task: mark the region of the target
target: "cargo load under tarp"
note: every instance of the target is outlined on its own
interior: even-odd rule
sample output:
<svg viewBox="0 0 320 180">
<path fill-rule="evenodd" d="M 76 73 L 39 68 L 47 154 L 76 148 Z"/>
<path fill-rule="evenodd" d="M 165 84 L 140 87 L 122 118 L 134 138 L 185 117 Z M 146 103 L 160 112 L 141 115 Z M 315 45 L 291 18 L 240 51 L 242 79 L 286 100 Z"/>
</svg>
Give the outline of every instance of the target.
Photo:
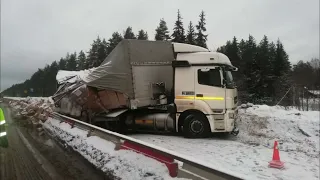
<svg viewBox="0 0 320 180">
<path fill-rule="evenodd" d="M 130 100 L 130 107 L 134 108 L 143 106 L 156 105 L 159 95 L 164 93 L 167 95 L 171 93 L 173 85 L 173 69 L 171 65 L 174 59 L 173 48 L 171 42 L 161 41 L 128 40 L 127 40 L 122 40 L 101 64 L 100 66 L 91 71 L 88 75 L 83 77 L 82 79 L 88 86 L 95 87 L 99 89 L 107 89 L 122 93 L 128 96 Z"/>
<path fill-rule="evenodd" d="M 130 108 L 134 109 L 140 107 L 156 105 L 160 103 L 160 97 L 170 97 L 172 94 L 173 80 L 173 69 L 171 64 L 174 59 L 172 44 L 170 42 L 158 41 L 128 40 L 122 40 L 101 64 L 100 66 L 92 69 L 78 72 L 72 71 L 59 71 L 56 77 L 59 85 L 57 92 L 53 95 L 53 99 L 59 112 L 79 117 L 84 110 L 89 110 L 92 112 L 105 112 L 113 109 L 124 108 Z"/>
</svg>

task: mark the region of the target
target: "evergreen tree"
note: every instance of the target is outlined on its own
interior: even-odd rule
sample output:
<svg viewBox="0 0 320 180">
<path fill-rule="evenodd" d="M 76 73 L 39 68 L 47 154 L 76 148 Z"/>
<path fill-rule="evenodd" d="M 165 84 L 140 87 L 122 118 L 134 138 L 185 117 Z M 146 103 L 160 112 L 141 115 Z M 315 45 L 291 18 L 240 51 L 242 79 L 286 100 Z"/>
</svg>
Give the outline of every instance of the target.
<svg viewBox="0 0 320 180">
<path fill-rule="evenodd" d="M 59 69 L 62 70 L 66 70 L 67 61 L 63 58 L 61 58 L 59 62 Z"/>
<path fill-rule="evenodd" d="M 145 31 L 141 29 L 138 33 L 138 38 L 136 39 L 141 40 L 148 40 L 148 35 L 146 31 L 145 33 Z"/>
<path fill-rule="evenodd" d="M 236 37 L 234 37 L 232 41 L 233 42 L 227 41 L 226 45 L 221 47 L 216 50 L 226 55 L 230 60 L 233 66 L 237 67 L 240 70 L 236 72 L 233 72 L 235 82 L 238 87 L 238 88 L 241 92 L 244 88 L 245 90 L 245 82 L 243 72 L 243 65 L 240 54 L 240 50 L 238 42 Z"/>
<path fill-rule="evenodd" d="M 44 92 L 44 96 L 50 96 L 54 94 L 56 90 L 56 76 L 59 69 L 58 65 L 56 61 L 54 61 L 47 70 L 45 68 L 45 79 L 46 87 Z M 33 94 L 33 95 L 37 95 L 34 91 Z M 32 88 L 33 88 L 33 86 L 29 86 Z M 31 80 L 30 82 L 32 83 Z"/>
<path fill-rule="evenodd" d="M 245 48 L 246 44 L 244 40 L 245 39 L 241 39 L 241 40 L 238 46 L 239 48 L 239 55 L 241 60 L 242 60 L 243 54 L 246 48 L 246 46 Z M 241 65 L 240 66 L 241 68 L 244 64 L 243 60 L 241 64 L 240 62 Z"/>
<path fill-rule="evenodd" d="M 257 87 L 255 87 L 258 93 L 258 98 L 262 100 L 265 103 L 271 103 L 273 92 L 272 85 L 275 77 L 273 73 L 273 68 L 272 59 L 273 57 L 269 56 L 272 54 L 270 50 L 269 40 L 268 40 L 267 36 L 264 36 L 257 49 L 257 59 L 256 57 L 257 64 L 260 70 L 260 75 L 257 83 Z"/>
<path fill-rule="evenodd" d="M 77 61 L 77 70 L 84 70 L 86 67 L 86 57 L 85 53 L 81 50 L 79 53 L 79 55 Z"/>
<path fill-rule="evenodd" d="M 243 76 L 243 67 L 241 67 L 242 64 L 240 55 L 240 51 L 238 41 L 236 37 L 234 37 L 231 43 L 228 43 L 228 46 L 226 50 L 227 51 L 226 54 L 229 58 L 233 66 L 237 67 L 239 70 L 233 73 L 234 75 L 234 79 L 238 87 L 238 89 L 242 91 L 244 88 L 245 90 L 245 84 Z"/>
<path fill-rule="evenodd" d="M 170 39 L 168 28 L 166 22 L 165 23 L 164 19 L 160 19 L 160 21 L 159 25 L 156 29 L 155 32 L 156 30 L 155 40 L 162 41 L 166 41 Z"/>
<path fill-rule="evenodd" d="M 229 49 L 228 56 L 231 62 L 234 66 L 239 68 L 240 66 L 240 53 L 238 45 L 238 42 L 236 37 L 234 37 Z"/>
<path fill-rule="evenodd" d="M 308 88 L 312 87 L 315 83 L 316 77 L 314 73 L 313 68 L 310 63 L 311 62 L 303 62 L 301 59 L 297 64 L 293 66 L 293 79 L 295 83 L 296 84 L 302 87 L 308 87 Z"/>
<path fill-rule="evenodd" d="M 315 82 L 312 88 L 311 86 L 310 89 L 320 89 L 320 59 L 318 58 L 312 58 L 310 61 L 310 65 L 312 66 L 313 70 L 313 71 Z"/>
<path fill-rule="evenodd" d="M 181 15 L 179 9 L 177 15 L 177 20 L 176 20 L 174 28 L 173 27 L 172 39 L 173 42 L 184 43 L 186 40 L 185 33 L 184 29 Z"/>
<path fill-rule="evenodd" d="M 84 69 L 90 69 L 91 68 L 90 65 L 90 60 L 89 55 L 87 56 L 86 57 L 84 65 Z M 88 53 L 89 53 L 89 52 L 88 51 Z"/>
<path fill-rule="evenodd" d="M 193 45 L 197 44 L 196 43 L 196 34 L 194 28 L 194 27 L 191 21 L 190 22 L 188 28 L 188 30 L 186 38 L 186 43 Z"/>
<path fill-rule="evenodd" d="M 108 49 L 108 44 L 104 38 L 100 44 L 98 44 L 98 62 L 97 66 L 99 66 L 105 59 L 108 55 L 109 54 Z"/>
<path fill-rule="evenodd" d="M 226 45 L 222 46 L 217 49 L 217 51 L 222 53 L 226 55 L 230 60 L 233 66 L 238 67 L 239 69 L 240 56 L 239 56 L 240 54 L 237 40 L 234 36 L 232 43 L 231 41 L 227 41 Z"/>
<path fill-rule="evenodd" d="M 196 45 L 206 48 L 207 48 L 206 42 L 207 40 L 207 36 L 209 35 L 205 35 L 204 32 L 206 32 L 206 28 L 205 26 L 206 24 L 205 19 L 206 21 L 204 11 L 202 11 L 200 15 L 199 14 L 200 19 L 198 23 L 198 25 L 196 25 L 197 31 L 198 29 L 196 40 Z"/>
<path fill-rule="evenodd" d="M 75 71 L 76 70 L 77 62 L 77 57 L 76 52 L 70 55 L 68 53 L 66 58 L 67 60 L 67 70 L 71 71 Z"/>
<path fill-rule="evenodd" d="M 274 103 L 276 100 L 276 89 L 279 89 L 283 86 L 276 85 L 276 81 L 279 79 L 280 79 L 274 72 L 276 61 L 275 62 L 276 56 L 276 48 L 274 43 L 272 42 L 270 42 L 269 45 L 269 55 L 268 53 L 269 61 L 269 65 L 270 65 L 268 69 L 267 70 L 269 71 L 267 71 L 269 75 L 267 76 L 269 77 L 268 86 L 269 90 L 268 91 L 268 96 L 270 96 Z M 280 92 L 279 90 L 278 92 Z"/>
<path fill-rule="evenodd" d="M 101 40 L 99 36 L 98 36 L 96 40 L 95 39 L 91 45 L 91 49 L 89 50 L 87 58 L 88 68 L 91 68 L 96 67 L 100 65 L 99 56 L 98 58 L 98 53 L 99 47 L 101 43 Z"/>
<path fill-rule="evenodd" d="M 251 101 L 252 100 L 256 97 L 257 97 L 255 88 L 259 78 L 260 78 L 260 70 L 258 66 L 257 67 L 256 57 L 257 47 L 256 42 L 253 36 L 249 35 L 249 37 L 247 41 L 246 40 L 243 48 L 242 46 L 242 54 L 241 58 L 243 63 L 244 63 L 243 71 L 245 82 L 246 87 L 248 94 L 248 96 L 252 97 Z M 249 101 L 250 101 L 249 97 L 244 98 Z"/>
<path fill-rule="evenodd" d="M 55 79 L 57 73 L 59 70 L 59 66 L 57 62 L 58 61 L 55 61 L 51 63 L 50 68 L 51 75 L 54 76 Z"/>
<path fill-rule="evenodd" d="M 115 32 L 111 35 L 113 36 L 108 40 L 108 44 L 107 51 L 109 53 L 111 53 L 113 49 L 117 46 L 117 44 L 123 40 L 123 38 L 119 32 Z"/>
<path fill-rule="evenodd" d="M 272 74 L 273 76 L 277 76 L 274 73 L 274 71 L 276 63 L 276 47 L 274 43 L 272 42 L 270 42 L 269 45 L 269 55 L 268 53 L 270 68 L 268 73 L 271 75 Z"/>
<path fill-rule="evenodd" d="M 312 58 L 310 61 L 311 66 L 316 69 L 320 68 L 320 59 L 318 58 Z"/>
<path fill-rule="evenodd" d="M 136 39 L 136 38 L 132 30 L 132 27 L 129 26 L 129 28 L 128 26 L 124 33 L 124 39 Z"/>
<path fill-rule="evenodd" d="M 283 47 L 283 46 L 279 39 L 278 38 L 276 45 L 274 64 L 274 73 L 276 76 L 280 76 L 284 74 L 286 74 L 290 71 L 291 67 L 289 60 L 289 58 Z"/>
<path fill-rule="evenodd" d="M 99 35 L 95 41 L 94 39 L 92 46 L 91 44 L 91 48 L 88 53 L 87 59 L 85 63 L 85 68 L 91 68 L 99 66 L 104 60 L 107 56 L 109 51 L 108 50 L 109 47 L 107 42 L 103 38 L 102 42 L 100 38 Z"/>
</svg>

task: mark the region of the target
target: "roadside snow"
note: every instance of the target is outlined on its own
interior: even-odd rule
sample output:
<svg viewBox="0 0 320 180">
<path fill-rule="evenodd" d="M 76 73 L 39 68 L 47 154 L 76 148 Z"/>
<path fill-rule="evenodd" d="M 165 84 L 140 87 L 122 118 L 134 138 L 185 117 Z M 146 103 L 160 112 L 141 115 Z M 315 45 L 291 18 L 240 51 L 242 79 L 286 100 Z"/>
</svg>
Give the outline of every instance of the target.
<svg viewBox="0 0 320 180">
<path fill-rule="evenodd" d="M 59 139 L 63 141 L 87 159 L 87 160 L 106 173 L 115 177 L 127 180 L 139 180 L 146 179 L 144 180 L 159 179 L 167 180 L 172 179 L 179 179 L 170 177 L 167 168 L 164 164 L 140 154 L 127 150 L 115 150 L 115 144 L 100 138 L 101 137 L 93 136 L 87 137 L 87 132 L 76 127 L 72 128 L 69 124 L 65 123 L 60 123 L 60 121 L 51 118 L 47 118 L 49 119 L 44 123 L 43 127 L 50 131 L 54 135 L 58 136 Z"/>
<path fill-rule="evenodd" d="M 241 133 L 236 137 L 225 138 L 193 139 L 186 139 L 182 137 L 140 134 L 131 136 L 133 137 L 152 144 L 204 161 L 214 166 L 218 167 L 246 175 L 253 179 L 319 179 L 320 144 L 319 140 L 320 134 L 319 124 L 320 116 L 320 111 L 299 111 L 293 108 L 288 109 L 278 106 L 272 106 L 247 104 L 240 107 L 239 112 L 238 125 Z M 49 120 L 54 126 L 68 132 L 68 137 L 78 137 L 70 141 L 76 147 L 93 147 L 102 152 L 107 154 L 103 159 L 109 161 L 107 157 L 112 157 L 119 160 L 110 161 L 114 164 L 109 166 L 100 165 L 105 170 L 115 168 L 120 162 L 118 156 L 126 159 L 124 162 L 139 162 L 135 159 L 128 159 L 125 154 L 133 152 L 114 151 L 113 145 L 110 142 L 94 137 L 87 138 L 85 131 L 75 128 L 71 129 L 69 125 L 64 123 L 54 125 L 55 121 Z M 275 140 L 279 141 L 279 147 L 281 160 L 285 162 L 285 169 L 281 170 L 268 168 L 268 162 L 272 160 L 273 144 Z M 83 155 L 88 159 L 98 166 L 101 162 L 97 160 L 92 160 L 91 155 Z M 34 102 L 42 99 L 46 102 L 50 103 L 50 98 L 36 98 L 27 102 Z M 126 174 L 122 171 L 132 170 L 127 166 L 125 169 L 118 169 L 115 173 L 122 174 Z M 163 169 L 154 176 L 165 174 Z M 26 104 L 17 104 L 16 108 L 20 108 Z M 133 167 L 144 169 L 143 165 L 138 165 Z M 133 177 L 139 177 L 144 171 L 140 170 L 138 175 Z M 133 157 L 137 158 L 136 153 Z M 102 149 L 108 147 L 110 149 Z M 104 141 L 103 144 L 100 140 Z"/>
<path fill-rule="evenodd" d="M 192 156 L 216 166 L 234 171 L 248 176 L 253 179 L 277 179 L 281 180 L 302 179 L 319 179 L 319 124 L 320 114 L 316 111 L 299 111 L 294 109 L 286 110 L 281 107 L 272 107 L 264 105 L 257 106 L 250 104 L 243 107 L 248 109 L 239 109 L 239 115 L 238 124 L 240 131 L 238 137 L 222 138 L 215 137 L 206 139 L 186 139 L 182 137 L 177 137 L 158 135 L 132 135 L 132 137 L 169 149 L 188 156 Z M 281 170 L 268 168 L 268 162 L 271 161 L 273 152 L 273 144 L 275 140 L 279 141 L 280 156 L 281 160 L 285 162 L 285 169 Z M 303 134 L 299 128 L 308 133 L 310 137 Z"/>
<path fill-rule="evenodd" d="M 286 110 L 282 107 L 276 106 L 272 107 L 264 105 L 256 106 L 246 109 L 239 109 L 239 119 L 238 123 L 240 130 L 238 141 L 250 144 L 254 144 L 261 145 L 272 148 L 274 140 L 278 140 L 280 144 L 280 150 L 286 151 L 301 152 L 311 157 L 319 158 L 319 121 L 320 115 L 318 111 L 299 111 L 294 109 Z M 306 132 L 310 137 L 303 134 L 302 131 Z"/>
</svg>

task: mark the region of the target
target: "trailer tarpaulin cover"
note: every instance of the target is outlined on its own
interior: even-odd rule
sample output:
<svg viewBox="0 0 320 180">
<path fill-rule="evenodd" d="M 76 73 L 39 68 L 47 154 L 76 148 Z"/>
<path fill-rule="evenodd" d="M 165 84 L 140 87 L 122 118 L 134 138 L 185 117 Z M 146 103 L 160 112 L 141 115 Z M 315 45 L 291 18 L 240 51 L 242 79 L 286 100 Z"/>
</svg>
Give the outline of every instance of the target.
<svg viewBox="0 0 320 180">
<path fill-rule="evenodd" d="M 95 69 L 96 68 L 91 68 L 91 69 L 76 71 L 59 70 L 57 73 L 56 78 L 57 82 L 60 83 L 75 83 L 77 81 L 81 80 Z"/>
<path fill-rule="evenodd" d="M 127 94 L 130 98 L 134 98 L 135 94 L 134 93 L 132 66 L 136 64 L 149 64 L 156 63 L 171 62 L 174 60 L 174 56 L 171 42 L 161 41 L 128 40 L 122 40 L 103 62 L 100 66 L 94 69 L 89 73 L 81 79 L 89 86 L 103 89 L 107 89 Z"/>
</svg>

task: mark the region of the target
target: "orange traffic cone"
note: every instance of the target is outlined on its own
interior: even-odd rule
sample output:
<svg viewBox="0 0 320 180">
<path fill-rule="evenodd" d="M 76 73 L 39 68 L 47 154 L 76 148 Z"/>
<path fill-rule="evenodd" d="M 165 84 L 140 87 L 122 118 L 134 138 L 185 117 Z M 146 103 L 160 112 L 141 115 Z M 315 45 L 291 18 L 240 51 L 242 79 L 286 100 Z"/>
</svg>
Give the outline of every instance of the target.
<svg viewBox="0 0 320 180">
<path fill-rule="evenodd" d="M 284 168 L 284 162 L 281 161 L 280 158 L 278 147 L 278 143 L 276 140 L 274 143 L 274 148 L 272 161 L 269 162 L 269 167 L 281 169 Z"/>
</svg>

